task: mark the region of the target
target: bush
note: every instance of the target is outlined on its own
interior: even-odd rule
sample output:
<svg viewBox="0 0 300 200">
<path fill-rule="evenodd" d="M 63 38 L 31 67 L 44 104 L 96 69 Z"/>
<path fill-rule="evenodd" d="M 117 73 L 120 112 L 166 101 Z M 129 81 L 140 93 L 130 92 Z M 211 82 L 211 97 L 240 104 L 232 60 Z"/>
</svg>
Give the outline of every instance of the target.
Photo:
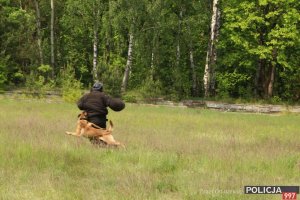
<svg viewBox="0 0 300 200">
<path fill-rule="evenodd" d="M 226 73 L 228 72 L 224 73 L 218 73 L 216 77 L 218 87 L 217 88 L 217 92 L 218 96 L 222 98 L 235 97 L 244 97 L 250 95 L 247 93 L 251 93 L 251 89 L 250 91 L 249 88 L 246 88 L 242 85 L 248 85 L 246 84 L 250 77 L 244 74 L 240 74 L 235 72 L 231 73 Z"/>
<path fill-rule="evenodd" d="M 26 76 L 26 80 L 25 85 L 27 89 L 34 97 L 44 97 L 47 91 L 48 91 L 54 88 L 55 84 L 54 80 L 47 80 L 48 78 L 46 74 L 42 74 L 38 69 L 38 73 L 34 73 L 33 71 L 28 75 Z M 51 68 L 50 69 L 51 71 Z"/>
<path fill-rule="evenodd" d="M 8 76 L 7 69 L 8 68 L 7 65 L 9 57 L 8 56 L 4 58 L 0 58 L 0 89 L 3 89 L 5 85 L 5 84 L 7 81 L 7 74 Z"/>
<path fill-rule="evenodd" d="M 162 94 L 162 87 L 160 81 L 155 81 L 150 78 L 148 78 L 143 82 L 142 86 L 139 90 L 141 94 L 144 99 L 152 98 L 156 98 L 161 96 Z"/>
<path fill-rule="evenodd" d="M 155 81 L 149 78 L 144 81 L 141 87 L 138 88 L 130 91 L 127 91 L 122 97 L 125 101 L 135 103 L 141 101 L 147 100 L 160 97 L 162 96 L 162 87 L 160 82 L 159 81 Z"/>
<path fill-rule="evenodd" d="M 138 90 L 131 90 L 133 91 L 129 91 L 125 93 L 122 97 L 123 100 L 127 102 L 134 103 L 136 103 L 143 100 L 143 98 L 141 94 Z"/>
<path fill-rule="evenodd" d="M 126 62 L 127 61 L 123 58 L 117 55 L 112 54 L 111 58 L 111 62 L 108 66 L 106 63 L 102 62 L 99 63 L 100 67 L 100 73 L 99 77 L 101 77 L 101 81 L 103 82 L 105 92 L 118 98 L 121 94 L 121 86 L 124 69 L 120 66 L 125 66 Z"/>
<path fill-rule="evenodd" d="M 62 73 L 61 79 L 62 89 L 62 96 L 64 101 L 73 103 L 75 102 L 81 97 L 82 93 L 82 85 L 81 81 L 76 79 L 75 76 L 75 70 L 71 66 L 67 66 L 67 67 Z"/>
</svg>

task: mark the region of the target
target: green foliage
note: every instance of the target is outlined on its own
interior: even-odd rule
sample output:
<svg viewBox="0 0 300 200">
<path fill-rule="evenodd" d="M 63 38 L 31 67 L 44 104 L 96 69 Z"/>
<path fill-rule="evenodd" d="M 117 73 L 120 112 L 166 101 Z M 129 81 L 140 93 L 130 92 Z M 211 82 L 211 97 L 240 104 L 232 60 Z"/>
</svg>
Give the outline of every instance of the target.
<svg viewBox="0 0 300 200">
<path fill-rule="evenodd" d="M 245 86 L 250 79 L 250 77 L 244 74 L 242 74 L 235 72 L 231 73 L 225 72 L 227 73 L 218 73 L 216 78 L 218 83 L 217 92 L 218 92 L 218 96 L 222 97 L 237 96 L 244 96 L 244 98 L 247 94 L 246 93 Z"/>
<path fill-rule="evenodd" d="M 160 82 L 159 81 L 155 81 L 150 78 L 148 78 L 143 82 L 142 86 L 141 86 L 137 89 L 126 92 L 122 97 L 125 101 L 135 103 L 141 101 L 145 101 L 157 98 L 162 96 L 163 94 L 162 86 Z"/>
<path fill-rule="evenodd" d="M 150 98 L 156 98 L 161 96 L 162 94 L 162 86 L 159 80 L 156 81 L 151 79 L 152 78 L 147 78 L 143 83 L 140 89 L 139 90 L 143 98 L 147 99 Z"/>
<path fill-rule="evenodd" d="M 282 99 L 278 96 L 273 96 L 271 100 L 272 103 L 274 104 L 278 104 L 282 102 Z"/>
<path fill-rule="evenodd" d="M 51 88 L 55 85 L 62 87 L 63 77 L 60 70 L 69 65 L 73 67 L 72 77 L 67 80 L 81 80 L 73 86 L 70 81 L 66 84 L 70 87 L 80 88 L 89 86 L 93 81 L 93 60 L 95 31 L 98 39 L 97 50 L 97 67 L 99 80 L 104 83 L 106 92 L 114 96 L 120 96 L 120 89 L 126 63 L 128 52 L 129 33 L 133 34 L 134 38 L 131 73 L 129 79 L 126 96 L 130 99 L 134 99 L 134 94 L 138 94 L 136 98 L 150 98 L 161 96 L 175 100 L 190 98 L 193 85 L 196 81 L 197 95 L 200 95 L 208 41 L 211 16 L 211 5 L 204 0 L 198 1 L 125 0 L 105 1 L 59 0 L 55 1 L 55 65 L 50 67 L 50 1 L 38 1 L 41 17 L 37 19 L 37 11 L 33 1 L 2 0 L 0 8 L 0 42 L 1 46 L 0 59 L 0 88 L 24 85 L 28 86 L 30 91 L 37 91 L 41 88 Z M 300 62 L 299 57 L 300 39 L 299 35 L 300 3 L 296 0 L 259 0 L 255 1 L 245 0 L 227 0 L 220 2 L 221 14 L 221 26 L 217 44 L 218 48 L 216 66 L 218 95 L 223 96 L 243 98 L 254 97 L 256 91 L 263 99 L 270 77 L 269 72 L 271 67 L 275 66 L 275 78 L 273 94 L 283 100 L 296 101 L 300 100 L 299 71 Z M 40 38 L 44 59 L 40 59 L 38 44 Z M 41 32 L 39 36 L 37 29 L 37 20 L 41 22 Z M 191 67 L 191 52 L 193 56 L 195 69 Z M 67 91 L 71 97 L 73 102 L 77 95 Z M 196 77 L 192 76 L 195 71 Z"/>
<path fill-rule="evenodd" d="M 75 76 L 74 68 L 70 66 L 67 66 L 62 73 L 61 77 L 62 83 L 61 81 L 62 87 L 62 96 L 64 100 L 64 101 L 73 103 L 77 101 L 82 95 L 82 84 L 79 79 L 78 81 Z"/>
<path fill-rule="evenodd" d="M 130 90 L 132 91 L 127 91 L 124 95 L 123 93 L 122 99 L 127 102 L 133 103 L 137 103 L 144 100 L 142 95 L 141 94 L 138 90 Z"/>
<path fill-rule="evenodd" d="M 252 91 L 260 91 L 262 96 L 266 95 L 267 88 L 270 78 L 270 67 L 275 66 L 275 71 L 280 72 L 275 74 L 274 94 L 279 95 L 280 98 L 285 98 L 294 94 L 289 85 L 295 85 L 295 81 L 298 82 L 299 78 L 294 77 L 292 81 L 282 81 L 281 77 L 287 77 L 290 71 L 295 71 L 299 66 L 300 62 L 293 56 L 294 52 L 298 52 L 299 40 L 299 29 L 296 25 L 300 23 L 299 1 L 291 0 L 287 1 L 277 0 L 271 1 L 263 0 L 252 2 L 245 0 L 238 1 L 230 0 L 222 3 L 223 9 L 222 17 L 224 22 L 221 31 L 220 40 L 218 45 L 219 51 L 218 69 L 223 73 L 229 70 L 235 69 L 248 75 L 252 80 L 247 83 L 247 88 L 251 88 Z M 283 91 L 282 87 L 288 89 Z M 222 82 L 219 86 L 225 85 Z M 220 91 L 225 88 L 219 88 Z"/>
<path fill-rule="evenodd" d="M 99 68 L 101 80 L 104 84 L 104 90 L 111 95 L 116 96 L 120 96 L 121 92 L 120 88 L 122 80 L 123 73 L 124 71 L 124 67 L 126 63 L 126 59 L 122 57 L 114 54 L 110 57 L 111 61 L 110 64 L 107 65 L 103 62 L 100 63 L 100 70 Z"/>
<path fill-rule="evenodd" d="M 30 93 L 32 95 L 35 97 L 43 97 L 47 94 L 46 93 L 55 88 L 55 84 L 54 80 L 50 79 L 48 73 L 53 70 L 48 66 L 46 65 L 42 65 L 37 68 L 36 72 L 32 71 L 31 72 L 30 74 L 25 76 L 25 80 L 26 91 L 27 89 Z M 15 78 L 22 79 L 23 77 L 21 73 L 20 72 L 16 72 L 18 73 L 15 73 Z"/>
<path fill-rule="evenodd" d="M 7 57 L 1 58 L 0 59 L 0 89 L 3 89 L 5 85 L 6 82 L 7 84 L 7 74 L 8 74 L 7 70 L 8 66 L 7 68 L 8 55 Z"/>
<path fill-rule="evenodd" d="M 14 73 L 13 76 L 13 81 L 16 83 L 14 84 L 18 84 L 24 82 L 25 78 L 24 73 L 20 72 L 22 71 L 18 71 Z"/>
<path fill-rule="evenodd" d="M 51 65 L 42 65 L 38 67 L 37 70 L 43 74 L 45 75 L 49 74 L 50 71 L 51 73 L 52 69 L 50 66 Z"/>
</svg>

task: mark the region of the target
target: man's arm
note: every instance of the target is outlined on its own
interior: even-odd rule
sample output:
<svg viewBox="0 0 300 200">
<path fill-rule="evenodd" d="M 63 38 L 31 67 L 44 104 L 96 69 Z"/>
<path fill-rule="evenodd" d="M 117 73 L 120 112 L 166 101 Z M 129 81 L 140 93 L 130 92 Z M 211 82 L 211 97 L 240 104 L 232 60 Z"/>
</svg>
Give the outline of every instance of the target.
<svg viewBox="0 0 300 200">
<path fill-rule="evenodd" d="M 120 111 L 124 109 L 125 108 L 125 104 L 121 99 L 108 97 L 107 100 L 107 106 L 113 110 L 116 111 Z"/>
<path fill-rule="evenodd" d="M 77 105 L 80 110 L 84 110 L 84 104 L 85 96 L 87 95 L 82 96 L 79 100 L 78 99 Z"/>
</svg>

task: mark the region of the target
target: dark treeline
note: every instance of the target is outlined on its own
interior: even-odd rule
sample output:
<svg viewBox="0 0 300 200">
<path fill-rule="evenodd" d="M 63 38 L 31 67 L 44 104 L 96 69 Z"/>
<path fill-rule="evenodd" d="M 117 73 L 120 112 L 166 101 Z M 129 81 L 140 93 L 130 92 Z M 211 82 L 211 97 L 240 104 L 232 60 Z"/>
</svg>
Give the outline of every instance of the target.
<svg viewBox="0 0 300 200">
<path fill-rule="evenodd" d="M 163 96 L 177 99 L 193 97 L 227 97 L 251 99 L 256 98 L 295 101 L 300 99 L 300 0 L 190 0 L 25 0 L 0 0 L 0 88 L 5 89 L 18 87 L 39 88 L 89 87 L 96 79 L 104 82 L 107 91 L 113 94 L 131 94 L 140 93 L 147 97 Z"/>
</svg>

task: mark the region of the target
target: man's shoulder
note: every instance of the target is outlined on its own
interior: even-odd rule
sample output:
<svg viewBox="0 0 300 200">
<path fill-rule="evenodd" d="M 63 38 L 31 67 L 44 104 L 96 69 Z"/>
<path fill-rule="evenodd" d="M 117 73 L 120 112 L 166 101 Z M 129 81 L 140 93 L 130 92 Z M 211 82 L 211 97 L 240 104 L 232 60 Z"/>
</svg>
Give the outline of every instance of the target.
<svg viewBox="0 0 300 200">
<path fill-rule="evenodd" d="M 98 97 L 96 98 L 106 97 L 107 95 L 105 93 L 97 91 L 93 91 L 87 94 L 88 97 Z"/>
</svg>

